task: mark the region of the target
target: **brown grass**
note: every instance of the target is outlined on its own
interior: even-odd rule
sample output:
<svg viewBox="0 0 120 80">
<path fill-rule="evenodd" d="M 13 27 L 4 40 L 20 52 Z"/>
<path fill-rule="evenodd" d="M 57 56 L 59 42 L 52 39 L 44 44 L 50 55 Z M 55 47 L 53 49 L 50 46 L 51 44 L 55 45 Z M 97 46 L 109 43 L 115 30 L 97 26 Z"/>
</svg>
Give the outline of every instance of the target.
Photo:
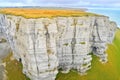
<svg viewBox="0 0 120 80">
<path fill-rule="evenodd" d="M 39 18 L 44 17 L 42 18 L 47 17 L 49 18 L 59 16 L 63 17 L 67 17 L 72 16 L 72 17 L 83 16 L 101 16 L 96 14 L 86 12 L 81 10 L 82 11 L 78 10 L 72 10 L 64 9 L 66 10 L 60 9 L 45 9 L 31 8 L 2 8 L 4 9 L 0 9 L 0 13 L 5 14 L 11 15 L 22 16 L 26 18 Z"/>
</svg>

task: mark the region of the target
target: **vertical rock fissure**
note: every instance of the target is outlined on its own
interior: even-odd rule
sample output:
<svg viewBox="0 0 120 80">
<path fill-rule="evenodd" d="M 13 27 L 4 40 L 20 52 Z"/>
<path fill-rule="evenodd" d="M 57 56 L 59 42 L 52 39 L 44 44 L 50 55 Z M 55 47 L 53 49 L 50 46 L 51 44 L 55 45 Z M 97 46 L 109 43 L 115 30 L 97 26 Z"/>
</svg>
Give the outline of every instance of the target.
<svg viewBox="0 0 120 80">
<path fill-rule="evenodd" d="M 59 42 L 58 44 L 57 42 L 56 44 L 59 46 L 60 49 L 61 45 L 61 44 L 63 44 L 62 33 L 62 31 L 60 35 L 59 31 L 60 33 L 60 28 L 61 28 L 58 23 L 59 21 L 58 22 L 59 18 L 57 18 L 56 21 L 56 23 L 58 34 L 57 36 L 60 36 L 58 37 L 59 39 L 58 38 L 56 42 L 60 41 Z M 63 52 L 64 54 L 63 49 L 62 47 L 61 49 L 61 55 L 62 61 L 64 61 L 63 56 Z M 63 68 L 64 64 L 62 63 L 63 64 L 59 64 L 60 68 L 64 69 Z M 60 45 L 59 43 L 61 43 Z M 58 53 L 60 52 L 56 52 Z M 58 56 L 59 55 L 60 55 L 59 53 Z M 56 45 L 56 47 L 57 47 L 57 46 Z"/>
<path fill-rule="evenodd" d="M 45 26 L 46 34 L 45 33 L 46 37 L 46 46 L 48 58 L 48 72 L 50 69 L 50 62 L 49 59 L 50 61 L 49 55 L 51 51 L 49 50 L 51 50 L 50 47 L 50 35 L 48 31 L 48 25 L 43 25 Z"/>
<path fill-rule="evenodd" d="M 19 30 L 21 19 L 20 17 L 19 19 L 16 23 L 16 32 L 20 31 Z"/>
<path fill-rule="evenodd" d="M 98 25 L 97 20 L 95 18 L 94 26 L 98 36 L 99 40 L 102 41 L 99 34 Z"/>
<path fill-rule="evenodd" d="M 34 28 L 33 29 L 33 34 L 32 32 L 33 36 L 33 40 L 32 38 L 33 42 L 33 48 L 34 52 L 35 60 L 37 70 L 37 74 L 39 77 L 39 72 L 37 60 L 36 53 L 36 40 L 35 27 L 35 21 L 33 24 Z"/>
<path fill-rule="evenodd" d="M 74 26 L 73 33 L 73 37 L 71 43 L 72 56 L 72 65 L 74 65 L 74 54 L 76 41 L 76 26 L 77 22 L 75 18 L 74 20 L 74 24 L 73 22 Z"/>
</svg>

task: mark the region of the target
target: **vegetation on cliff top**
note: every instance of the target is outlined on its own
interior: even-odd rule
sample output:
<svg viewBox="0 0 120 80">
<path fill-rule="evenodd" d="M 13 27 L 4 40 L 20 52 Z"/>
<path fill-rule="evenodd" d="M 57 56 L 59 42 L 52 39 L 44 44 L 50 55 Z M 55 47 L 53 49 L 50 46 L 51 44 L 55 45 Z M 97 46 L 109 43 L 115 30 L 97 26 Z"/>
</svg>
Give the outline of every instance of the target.
<svg viewBox="0 0 120 80">
<path fill-rule="evenodd" d="M 94 56 L 93 54 L 92 58 L 93 56 L 92 67 L 87 73 L 89 74 L 82 76 L 77 72 L 73 70 L 71 70 L 68 74 L 64 74 L 60 72 L 58 74 L 56 80 L 120 80 L 120 30 L 117 30 L 114 40 L 112 44 L 108 44 L 108 49 L 106 51 L 108 54 L 108 62 L 104 64 L 103 64 L 100 62 L 99 61 L 98 57 Z"/>
<path fill-rule="evenodd" d="M 2 8 L 1 10 L 0 8 L 0 13 L 5 14 L 18 16 L 22 16 L 26 18 L 45 18 L 46 17 L 50 18 L 59 16 L 62 17 L 66 17 L 73 16 L 71 17 L 84 16 L 103 16 L 101 15 L 94 14 L 92 13 L 86 12 L 82 10 L 74 10 L 64 9 L 66 10 L 62 9 L 46 9 L 32 8 Z"/>
</svg>

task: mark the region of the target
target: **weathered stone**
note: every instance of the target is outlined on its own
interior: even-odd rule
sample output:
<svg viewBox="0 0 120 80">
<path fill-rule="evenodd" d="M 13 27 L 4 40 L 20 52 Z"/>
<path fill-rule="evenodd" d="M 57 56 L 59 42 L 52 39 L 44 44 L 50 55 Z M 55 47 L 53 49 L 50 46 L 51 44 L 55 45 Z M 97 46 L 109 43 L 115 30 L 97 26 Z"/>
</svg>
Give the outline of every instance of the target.
<svg viewBox="0 0 120 80">
<path fill-rule="evenodd" d="M 62 72 L 67 73 L 71 68 L 76 69 L 82 74 L 87 73 L 85 72 L 91 68 L 91 62 L 92 58 L 90 53 L 92 52 L 99 57 L 100 57 L 100 61 L 105 62 L 107 62 L 107 53 L 106 55 L 105 51 L 107 48 L 107 44 L 112 42 L 116 28 L 117 28 L 115 23 L 110 21 L 109 21 L 108 17 L 95 16 L 71 17 L 57 17 L 49 19 L 49 18 L 30 19 L 26 19 L 22 17 L 17 16 L 5 15 L 0 15 L 0 26 L 6 35 L 6 37 L 8 40 L 14 53 L 14 57 L 18 60 L 21 60 L 23 65 L 23 72 L 33 80 L 55 80 L 56 75 L 58 72 L 58 68 L 62 68 Z M 7 17 L 11 17 L 12 18 L 7 18 Z"/>
</svg>

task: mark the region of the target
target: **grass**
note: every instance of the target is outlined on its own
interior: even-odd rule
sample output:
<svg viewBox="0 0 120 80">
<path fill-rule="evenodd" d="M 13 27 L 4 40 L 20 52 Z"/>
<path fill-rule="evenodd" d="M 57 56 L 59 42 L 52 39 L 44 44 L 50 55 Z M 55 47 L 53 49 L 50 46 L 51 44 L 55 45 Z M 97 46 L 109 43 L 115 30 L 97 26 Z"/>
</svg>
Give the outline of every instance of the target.
<svg viewBox="0 0 120 80">
<path fill-rule="evenodd" d="M 108 63 L 103 64 L 100 62 L 99 61 L 98 57 L 97 57 L 93 55 L 92 57 L 93 57 L 92 63 L 92 67 L 87 73 L 89 74 L 82 76 L 77 72 L 73 70 L 71 70 L 68 74 L 64 74 L 60 72 L 58 74 L 56 80 L 120 80 L 120 30 L 117 30 L 114 40 L 112 44 L 108 44 L 108 49 L 106 51 L 108 54 Z"/>
<path fill-rule="evenodd" d="M 22 68 L 23 68 L 21 63 L 14 59 L 12 59 L 12 53 L 10 53 L 7 57 L 3 59 L 3 62 L 6 63 L 5 69 L 6 71 L 7 80 L 30 80 L 27 76 L 22 73 Z"/>
<path fill-rule="evenodd" d="M 72 16 L 72 17 L 83 16 L 102 16 L 104 15 L 99 15 L 87 12 L 80 10 L 74 10 L 64 9 L 66 10 L 62 9 L 46 9 L 32 8 L 2 8 L 1 10 L 0 8 L 0 13 L 5 14 L 18 16 L 22 16 L 26 18 L 43 18 L 47 17 L 50 18 L 59 16 L 63 17 L 67 17 Z"/>
<path fill-rule="evenodd" d="M 62 45 L 68 46 L 70 44 L 66 43 Z"/>
<path fill-rule="evenodd" d="M 51 49 L 47 49 L 47 53 L 49 54 L 53 54 L 52 53 Z"/>
<path fill-rule="evenodd" d="M 85 42 L 80 42 L 80 44 L 85 44 Z"/>
<path fill-rule="evenodd" d="M 19 27 L 19 23 L 16 23 L 16 30 L 18 33 Z"/>
<path fill-rule="evenodd" d="M 7 40 L 2 38 L 0 41 L 0 43 L 2 43 L 7 42 L 5 41 Z"/>
</svg>

